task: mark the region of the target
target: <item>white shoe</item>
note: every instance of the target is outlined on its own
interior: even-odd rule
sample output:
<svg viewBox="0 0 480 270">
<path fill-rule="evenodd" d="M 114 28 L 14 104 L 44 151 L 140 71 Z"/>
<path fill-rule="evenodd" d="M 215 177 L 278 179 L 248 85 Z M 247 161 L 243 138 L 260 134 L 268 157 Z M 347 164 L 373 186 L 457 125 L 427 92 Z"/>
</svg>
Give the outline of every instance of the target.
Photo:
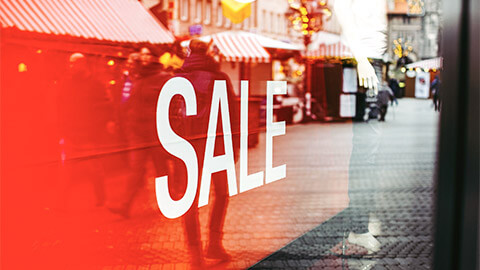
<svg viewBox="0 0 480 270">
<path fill-rule="evenodd" d="M 370 232 L 362 234 L 356 234 L 352 232 L 350 232 L 348 237 L 348 241 L 353 244 L 361 246 L 367 249 L 369 254 L 376 252 L 378 252 L 380 249 L 381 244 Z"/>
<path fill-rule="evenodd" d="M 376 236 L 381 235 L 382 231 L 381 230 L 381 222 L 376 215 L 371 213 L 369 219 L 368 227 L 368 231 L 374 236 Z"/>
</svg>

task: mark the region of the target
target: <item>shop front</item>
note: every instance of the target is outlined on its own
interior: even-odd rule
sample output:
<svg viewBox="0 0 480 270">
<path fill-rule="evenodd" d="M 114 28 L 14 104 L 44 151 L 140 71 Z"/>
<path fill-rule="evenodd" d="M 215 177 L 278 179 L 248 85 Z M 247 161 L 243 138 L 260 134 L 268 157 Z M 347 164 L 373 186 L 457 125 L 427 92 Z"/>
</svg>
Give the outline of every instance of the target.
<svg viewBox="0 0 480 270">
<path fill-rule="evenodd" d="M 405 95 L 406 97 L 425 98 L 431 98 L 432 94 L 430 90 L 430 87 L 435 78 L 438 77 L 443 66 L 443 59 L 440 57 L 436 58 L 428 59 L 411 63 L 405 66 L 404 71 L 406 78 Z"/>
</svg>

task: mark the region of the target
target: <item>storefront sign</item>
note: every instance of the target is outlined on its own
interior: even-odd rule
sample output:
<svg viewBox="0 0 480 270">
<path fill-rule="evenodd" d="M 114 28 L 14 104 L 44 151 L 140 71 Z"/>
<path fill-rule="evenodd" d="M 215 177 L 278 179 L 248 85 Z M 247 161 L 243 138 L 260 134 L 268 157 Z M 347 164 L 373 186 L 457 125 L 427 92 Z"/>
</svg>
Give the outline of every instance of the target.
<svg viewBox="0 0 480 270">
<path fill-rule="evenodd" d="M 351 68 L 347 67 L 343 69 L 343 92 L 348 93 L 356 93 L 357 91 L 357 72 L 355 68 Z"/>
<path fill-rule="evenodd" d="M 198 208 L 208 204 L 211 178 L 211 174 L 222 171 L 227 171 L 229 196 L 238 194 L 234 157 L 233 146 L 226 81 L 217 79 L 214 83 L 212 102 L 210 109 L 207 137 L 204 157 L 197 157 L 195 150 L 189 142 L 175 133 L 172 128 L 169 119 L 170 104 L 173 97 L 178 94 L 185 100 L 186 116 L 197 115 L 197 104 L 194 86 L 187 79 L 180 77 L 176 77 L 169 80 L 163 87 L 159 95 L 156 114 L 157 132 L 159 140 L 166 151 L 184 162 L 187 172 L 187 188 L 181 200 L 173 200 L 170 195 L 168 185 L 168 176 L 157 177 L 155 186 L 157 202 L 159 208 L 163 215 L 171 219 L 179 217 L 186 213 L 192 206 L 196 195 L 199 175 L 198 158 L 203 158 L 204 162 L 201 176 Z M 285 122 L 273 122 L 273 96 L 286 94 L 287 86 L 286 81 L 267 81 L 266 146 L 266 156 L 265 183 L 270 183 L 286 177 L 286 163 L 273 168 L 273 136 L 286 135 Z M 264 171 L 248 175 L 248 85 L 248 81 L 241 81 L 241 122 L 240 133 L 241 138 L 240 153 L 240 193 L 263 185 Z M 222 123 L 225 154 L 218 156 L 214 156 L 214 151 L 219 109 Z"/>
<path fill-rule="evenodd" d="M 341 95 L 340 96 L 340 117 L 354 117 L 356 113 L 356 95 L 354 94 L 343 94 Z"/>
<path fill-rule="evenodd" d="M 430 74 L 427 72 L 417 72 L 417 75 L 415 81 L 415 97 L 418 98 L 427 98 L 429 97 L 430 83 Z"/>
</svg>

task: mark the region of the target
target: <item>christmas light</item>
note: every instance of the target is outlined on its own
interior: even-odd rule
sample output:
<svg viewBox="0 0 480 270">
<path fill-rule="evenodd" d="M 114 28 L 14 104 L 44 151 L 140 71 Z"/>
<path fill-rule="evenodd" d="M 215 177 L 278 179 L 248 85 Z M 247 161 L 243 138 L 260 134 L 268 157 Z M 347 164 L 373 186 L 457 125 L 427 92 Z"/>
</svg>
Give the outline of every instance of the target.
<svg viewBox="0 0 480 270">
<path fill-rule="evenodd" d="M 26 72 L 27 70 L 27 65 L 24 63 L 20 63 L 18 66 L 18 72 Z"/>
</svg>

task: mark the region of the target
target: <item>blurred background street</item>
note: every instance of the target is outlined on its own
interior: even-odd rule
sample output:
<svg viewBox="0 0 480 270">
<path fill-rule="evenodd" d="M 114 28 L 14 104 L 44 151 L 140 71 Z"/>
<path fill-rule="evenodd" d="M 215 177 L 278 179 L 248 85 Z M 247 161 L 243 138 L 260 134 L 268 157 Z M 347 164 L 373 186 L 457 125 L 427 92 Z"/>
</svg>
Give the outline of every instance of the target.
<svg viewBox="0 0 480 270">
<path fill-rule="evenodd" d="M 286 136 L 274 140 L 275 163 L 287 162 L 287 178 L 282 180 L 233 197 L 228 207 L 224 235 L 225 250 L 233 256 L 230 262 L 207 261 L 210 269 L 243 269 L 251 266 L 256 269 L 371 269 L 426 269 L 430 269 L 432 252 L 433 210 L 433 171 L 435 164 L 437 124 L 438 117 L 428 100 L 402 99 L 383 123 L 314 123 L 288 126 Z M 105 269 L 189 269 L 189 256 L 180 220 L 167 220 L 160 215 L 155 202 L 153 178 L 149 178 L 147 188 L 141 193 L 139 201 L 132 209 L 133 219 L 126 220 L 103 209 L 93 208 L 78 208 L 76 216 L 63 220 L 58 224 L 72 224 L 78 221 L 87 226 L 80 230 L 81 236 L 73 243 L 60 239 L 38 239 L 35 245 L 35 254 L 43 258 L 47 264 L 55 262 L 53 254 L 74 244 L 78 254 L 69 254 L 73 266 L 89 268 L 90 258 L 96 258 L 95 263 Z M 343 209 L 348 206 L 347 187 L 349 174 L 363 183 L 352 192 L 369 202 L 374 200 L 378 206 L 375 212 L 380 222 L 381 231 L 378 238 L 382 248 L 372 255 L 363 247 L 346 242 L 344 219 L 353 214 Z M 349 160 L 354 128 L 364 129 L 370 124 L 375 125 L 381 134 L 377 155 L 378 162 L 373 167 L 364 167 L 362 160 Z M 264 134 L 260 134 L 260 143 L 249 151 L 250 172 L 261 170 L 264 153 Z M 108 204 L 113 203 L 121 192 L 123 183 L 121 179 L 110 179 L 108 185 L 118 189 L 110 189 Z M 201 229 L 205 240 L 209 207 L 200 208 Z M 80 185 L 72 199 L 89 197 L 89 185 Z M 91 196 L 91 202 L 83 201 L 82 205 L 93 205 L 95 199 Z M 362 158 L 370 155 L 368 151 L 360 154 Z"/>
<path fill-rule="evenodd" d="M 455 265 L 475 249 L 456 247 L 476 234 L 466 224 L 479 212 L 463 210 L 479 202 L 469 191 L 478 189 L 478 182 L 462 180 L 475 165 L 475 136 L 463 130 L 466 124 L 479 119 L 469 110 L 478 108 L 477 99 L 468 95 L 466 79 L 473 69 L 459 68 L 470 52 L 463 47 L 448 64 L 442 49 L 469 40 L 467 32 L 451 26 L 457 35 L 441 44 L 445 29 L 443 13 L 467 14 L 444 8 L 439 0 L 40 0 L 5 0 L 0 2 L 1 226 L 2 269 L 394 269 L 433 269 L 433 260 L 451 259 Z M 247 164 L 247 179 L 239 170 Z M 245 179 L 256 180 L 248 190 Z M 171 141 L 172 132 L 183 140 Z M 208 205 L 202 202 L 208 189 Z M 445 6 L 456 5 L 454 0 L 445 2 Z M 441 224 L 434 221 L 444 214 Z"/>
</svg>

